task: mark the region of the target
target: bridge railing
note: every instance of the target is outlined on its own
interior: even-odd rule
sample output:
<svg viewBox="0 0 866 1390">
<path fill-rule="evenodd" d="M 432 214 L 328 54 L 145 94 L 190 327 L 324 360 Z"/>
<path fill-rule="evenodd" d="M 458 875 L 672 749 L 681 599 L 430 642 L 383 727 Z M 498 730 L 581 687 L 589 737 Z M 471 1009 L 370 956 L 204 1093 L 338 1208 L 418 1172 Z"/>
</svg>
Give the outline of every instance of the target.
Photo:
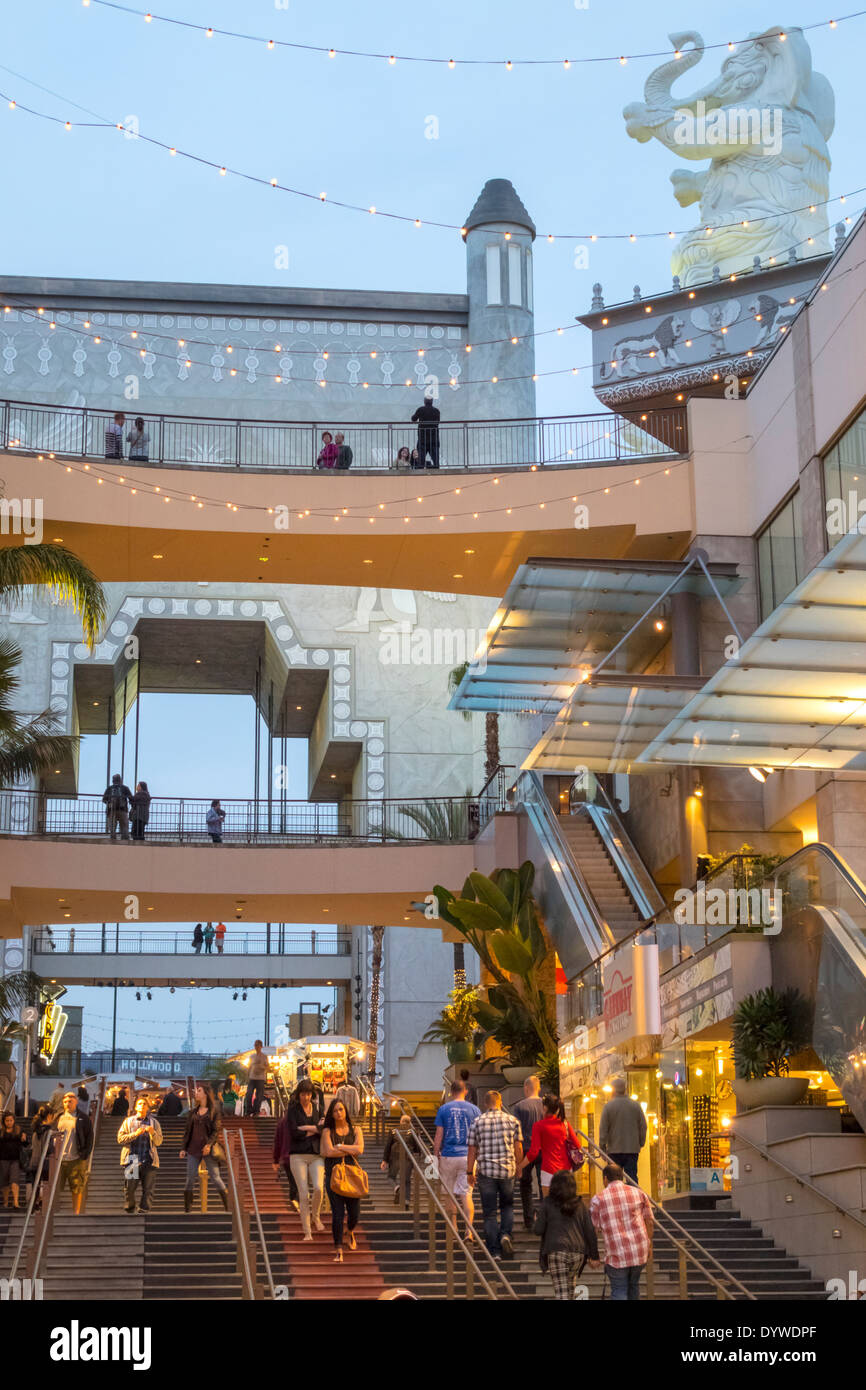
<svg viewBox="0 0 866 1390">
<path fill-rule="evenodd" d="M 339 842 L 392 843 L 407 841 L 470 842 L 476 835 L 481 811 L 477 798 L 461 797 L 350 800 L 323 802 L 230 799 L 221 803 L 225 818 L 209 826 L 206 818 L 212 802 L 205 798 L 153 797 L 150 803 L 149 818 L 143 832 L 145 841 L 169 844 L 209 844 L 217 834 L 223 844 L 246 845 L 314 844 Z M 101 795 L 57 796 L 37 791 L 5 789 L 0 790 L 0 834 L 36 837 L 108 837 L 111 822 Z M 119 838 L 134 835 L 131 823 L 124 834 L 123 826 L 114 827 Z"/>
<path fill-rule="evenodd" d="M 215 940 L 210 951 L 201 942 L 196 952 L 191 928 L 180 932 L 161 932 L 120 928 L 118 924 L 106 923 L 101 930 L 64 929 L 52 928 L 50 933 L 34 934 L 32 944 L 34 955 L 74 954 L 103 955 L 255 955 L 347 957 L 351 952 L 351 933 L 328 934 L 317 931 L 302 933 L 282 931 L 276 923 L 268 933 L 239 931 L 232 924 L 221 941 Z"/>
<path fill-rule="evenodd" d="M 324 432 L 342 433 L 353 454 L 352 467 L 357 471 L 385 472 L 399 468 L 400 450 L 408 450 L 407 471 L 424 463 L 411 460 L 419 440 L 418 426 L 408 422 L 247 420 L 156 414 L 137 408 L 127 417 L 118 443 L 109 429 L 114 419 L 114 411 L 7 400 L 0 403 L 0 449 L 126 463 L 137 468 L 151 464 L 231 470 L 305 472 L 316 469 Z M 424 443 L 436 445 L 441 469 L 486 471 L 551 466 L 589 466 L 680 456 L 688 451 L 686 406 L 616 414 L 601 412 L 587 415 L 487 420 L 441 420 L 437 435 L 427 433 Z M 142 418 L 147 442 L 133 446 L 126 440 L 133 418 Z"/>
</svg>

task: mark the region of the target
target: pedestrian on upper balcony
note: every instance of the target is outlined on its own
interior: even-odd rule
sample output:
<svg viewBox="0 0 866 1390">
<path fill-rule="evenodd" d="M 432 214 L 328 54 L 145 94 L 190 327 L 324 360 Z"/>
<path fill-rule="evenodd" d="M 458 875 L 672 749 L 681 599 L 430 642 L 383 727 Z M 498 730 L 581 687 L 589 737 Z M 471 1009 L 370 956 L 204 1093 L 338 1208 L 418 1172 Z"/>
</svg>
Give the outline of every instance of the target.
<svg viewBox="0 0 866 1390">
<path fill-rule="evenodd" d="M 329 430 L 322 433 L 322 446 L 316 461 L 316 467 L 321 470 L 325 469 L 333 470 L 336 466 L 339 450 Z"/>
</svg>

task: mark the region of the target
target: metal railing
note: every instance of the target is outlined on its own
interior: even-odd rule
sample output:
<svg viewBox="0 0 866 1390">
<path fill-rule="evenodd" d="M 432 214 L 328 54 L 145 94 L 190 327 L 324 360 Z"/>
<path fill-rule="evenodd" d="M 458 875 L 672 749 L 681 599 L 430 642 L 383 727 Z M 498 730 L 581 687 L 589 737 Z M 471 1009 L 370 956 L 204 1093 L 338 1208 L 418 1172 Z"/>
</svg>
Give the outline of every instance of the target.
<svg viewBox="0 0 866 1390">
<path fill-rule="evenodd" d="M 451 827 L 445 839 L 462 843 L 472 840 L 475 799 L 463 797 L 363 800 L 332 802 L 230 800 L 221 803 L 226 815 L 219 832 L 223 845 L 263 845 L 332 844 L 349 840 L 367 843 L 397 843 L 437 839 L 436 821 Z M 102 795 L 89 793 L 73 797 L 54 796 L 40 791 L 5 789 L 0 792 L 0 834 L 36 837 L 71 836 L 109 838 Z M 210 801 L 205 798 L 152 798 L 144 843 L 210 845 L 212 837 L 205 820 Z M 464 826 L 459 834 L 452 828 Z"/>
<path fill-rule="evenodd" d="M 16 1277 L 31 1220 L 33 1224 L 33 1243 L 27 1255 L 25 1266 L 26 1276 L 32 1280 L 38 1279 L 46 1243 L 53 1231 L 54 1206 L 58 1190 L 62 1163 L 72 1138 L 72 1131 L 66 1131 L 59 1145 L 54 1142 L 59 1136 L 56 1131 L 49 1131 L 45 1136 L 36 1171 L 41 1179 L 46 1155 L 48 1163 L 47 1184 L 34 1183 L 10 1275 L 10 1280 Z M 48 1189 L 47 1199 L 43 1194 L 41 1211 L 34 1213 L 34 1206 L 37 1193 L 41 1189 L 44 1193 L 45 1184 Z"/>
<path fill-rule="evenodd" d="M 410 422 L 246 420 L 148 413 L 139 406 L 125 421 L 119 446 L 109 431 L 115 411 L 8 400 L 0 403 L 0 448 L 23 453 L 127 463 L 134 468 L 156 464 L 217 470 L 307 472 L 316 468 L 324 432 L 341 433 L 352 450 L 354 471 L 386 472 L 397 468 L 400 449 L 408 449 L 410 457 L 419 443 L 419 428 Z M 589 467 L 683 456 L 688 450 L 686 406 L 671 406 L 663 409 L 553 417 L 440 421 L 438 431 L 424 431 L 426 444 L 438 438 L 439 466 L 444 469 L 489 471 L 547 466 Z M 134 418 L 143 418 L 146 441 L 142 446 L 130 445 L 126 438 Z"/>
<path fill-rule="evenodd" d="M 72 927 L 66 930 L 53 929 L 51 934 L 33 934 L 32 946 L 34 955 L 191 955 L 214 955 L 322 956 L 333 957 L 348 956 L 351 951 L 351 934 L 343 932 L 330 935 L 316 930 L 306 933 L 287 933 L 276 927 L 269 933 L 227 932 L 222 949 L 209 952 L 202 945 L 197 952 L 193 946 L 191 929 L 180 932 L 152 932 L 121 929 L 118 924 L 107 924 L 100 932 L 82 931 Z"/>
<path fill-rule="evenodd" d="M 737 1296 L 748 1301 L 757 1301 L 756 1296 L 709 1251 L 697 1241 L 675 1217 L 648 1194 L 644 1193 L 653 1211 L 654 1224 L 676 1250 L 679 1297 L 688 1300 L 688 1281 L 690 1269 L 694 1270 L 715 1289 L 717 1300 L 732 1300 Z M 614 1160 L 581 1130 L 575 1129 L 576 1133 L 586 1147 L 588 1161 L 599 1171 Z M 647 1300 L 653 1300 L 655 1296 L 655 1255 L 652 1242 L 646 1267 Z M 628 1186 L 640 1186 L 624 1173 L 623 1180 Z"/>
<path fill-rule="evenodd" d="M 603 969 L 605 961 L 616 952 L 630 945 L 657 945 L 659 949 L 659 973 L 664 974 L 732 930 L 756 931 L 762 928 L 760 910 L 749 895 L 753 889 L 760 889 L 765 877 L 764 857 L 733 854 L 695 884 L 693 891 L 696 895 L 702 883 L 740 894 L 745 891 L 745 921 L 732 925 L 727 921 L 728 913 L 721 913 L 722 921 L 717 925 L 706 922 L 692 924 L 676 921 L 674 905 L 669 905 L 603 952 L 567 986 L 567 1026 L 586 1024 L 603 1013 Z"/>
<path fill-rule="evenodd" d="M 227 1133 L 223 1129 L 222 1140 L 226 1153 L 225 1167 L 230 1198 L 229 1205 L 236 1251 L 237 1270 L 243 1281 L 243 1300 L 256 1301 L 261 1297 L 257 1276 L 257 1263 L 253 1254 L 246 1214 L 241 1203 L 239 1175 L 240 1160 L 239 1155 L 233 1152 Z M 201 1188 L 202 1192 L 202 1209 L 206 1211 L 206 1171 L 202 1166 Z"/>
<path fill-rule="evenodd" d="M 96 1103 L 96 1107 L 92 1122 L 93 1131 L 91 1148 L 87 1163 L 87 1180 L 83 1189 L 81 1209 L 82 1213 L 86 1211 L 93 1161 L 96 1149 L 101 1118 L 104 1111 L 105 1096 L 107 1085 L 107 1077 L 103 1075 L 99 1081 Z"/>
</svg>

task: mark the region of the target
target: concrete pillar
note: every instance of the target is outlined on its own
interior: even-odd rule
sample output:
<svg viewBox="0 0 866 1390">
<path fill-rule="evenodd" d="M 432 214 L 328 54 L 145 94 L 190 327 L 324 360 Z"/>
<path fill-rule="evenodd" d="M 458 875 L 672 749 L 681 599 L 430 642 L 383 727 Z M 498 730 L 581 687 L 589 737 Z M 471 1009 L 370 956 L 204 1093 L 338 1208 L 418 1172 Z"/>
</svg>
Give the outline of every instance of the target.
<svg viewBox="0 0 866 1390">
<path fill-rule="evenodd" d="M 818 839 L 836 850 L 860 878 L 866 881 L 866 774 L 848 773 L 821 774 L 816 796 Z"/>
<path fill-rule="evenodd" d="M 671 596 L 671 631 L 673 650 L 674 672 L 679 675 L 700 675 L 700 602 L 697 595 L 687 590 L 677 590 Z"/>
</svg>

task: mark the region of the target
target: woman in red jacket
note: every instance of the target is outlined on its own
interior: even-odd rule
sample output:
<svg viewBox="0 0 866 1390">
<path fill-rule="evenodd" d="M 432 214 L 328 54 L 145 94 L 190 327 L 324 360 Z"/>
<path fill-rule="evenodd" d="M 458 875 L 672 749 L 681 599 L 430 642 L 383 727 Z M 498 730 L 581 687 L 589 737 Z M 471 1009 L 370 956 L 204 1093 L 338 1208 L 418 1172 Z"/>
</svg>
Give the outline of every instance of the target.
<svg viewBox="0 0 866 1390">
<path fill-rule="evenodd" d="M 524 1156 L 522 1168 L 526 1168 L 541 1154 L 541 1182 L 543 1195 L 547 1197 L 554 1174 L 561 1171 L 571 1171 L 574 1165 L 569 1150 L 575 1151 L 581 1158 L 577 1165 L 582 1161 L 582 1148 L 572 1128 L 565 1119 L 565 1110 L 562 1102 L 557 1096 L 550 1094 L 542 1098 L 546 1114 L 532 1126 L 530 1151 Z"/>
</svg>

